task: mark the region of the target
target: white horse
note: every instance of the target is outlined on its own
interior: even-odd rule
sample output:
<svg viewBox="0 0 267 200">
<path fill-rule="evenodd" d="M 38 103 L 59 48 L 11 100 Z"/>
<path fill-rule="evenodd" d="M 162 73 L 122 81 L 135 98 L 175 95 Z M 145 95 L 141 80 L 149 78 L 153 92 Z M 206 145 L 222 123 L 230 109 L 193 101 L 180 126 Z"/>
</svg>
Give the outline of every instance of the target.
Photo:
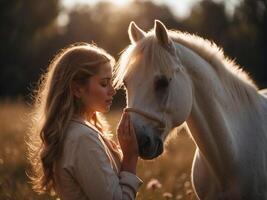
<svg viewBox="0 0 267 200">
<path fill-rule="evenodd" d="M 153 159 L 163 152 L 163 142 L 170 131 L 175 127 L 186 124 L 197 147 L 192 166 L 192 182 L 196 193 L 199 199 L 215 200 L 219 199 L 228 200 L 256 200 L 267 199 L 267 104 L 266 91 L 260 92 L 247 74 L 240 69 L 231 61 L 225 57 L 222 51 L 213 43 L 197 36 L 175 31 L 168 31 L 160 21 L 155 21 L 154 29 L 147 33 L 138 27 L 132 21 L 128 31 L 131 43 L 121 56 L 115 75 L 115 86 L 118 88 L 125 85 L 127 95 L 127 107 L 125 111 L 130 112 L 138 140 L 140 156 L 145 159 Z"/>
</svg>

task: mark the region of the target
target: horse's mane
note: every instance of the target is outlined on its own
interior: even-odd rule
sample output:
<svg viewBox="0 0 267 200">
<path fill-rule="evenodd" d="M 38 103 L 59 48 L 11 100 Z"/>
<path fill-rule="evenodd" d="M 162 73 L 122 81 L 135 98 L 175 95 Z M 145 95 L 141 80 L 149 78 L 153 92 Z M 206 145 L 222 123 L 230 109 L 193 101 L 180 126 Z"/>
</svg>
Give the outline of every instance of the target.
<svg viewBox="0 0 267 200">
<path fill-rule="evenodd" d="M 197 54 L 209 63 L 218 74 L 228 85 L 228 89 L 235 88 L 235 91 L 228 91 L 231 93 L 236 91 L 239 93 L 238 97 L 242 96 L 247 95 L 251 92 L 250 98 L 255 90 L 251 89 L 253 88 L 257 90 L 257 86 L 256 85 L 246 72 L 245 72 L 232 60 L 225 56 L 223 50 L 214 43 L 210 41 L 195 35 L 178 31 L 170 31 L 169 29 L 168 34 L 174 42 L 176 42 L 186 47 L 191 50 Z M 115 73 L 115 87 L 118 88 L 123 85 L 122 81 L 125 75 L 131 73 L 131 64 L 138 55 L 142 53 L 145 58 L 154 58 L 160 57 L 156 63 L 161 62 L 158 66 L 164 66 L 162 62 L 166 63 L 170 54 L 159 45 L 156 39 L 154 33 L 152 30 L 139 42 L 128 46 L 121 56 Z"/>
<path fill-rule="evenodd" d="M 225 56 L 223 50 L 216 45 L 215 43 L 208 40 L 195 35 L 190 34 L 177 31 L 169 31 L 168 33 L 172 40 L 190 49 L 201 57 L 211 65 L 214 70 L 215 70 L 222 81 L 224 85 L 225 91 L 228 95 L 228 100 L 231 98 L 234 102 L 239 103 L 242 101 L 251 104 L 255 105 L 254 103 L 256 99 L 255 90 L 259 90 L 256 85 L 246 72 L 242 70 L 240 66 L 238 65 L 232 60 Z M 224 101 L 222 96 L 218 98 L 222 101 Z"/>
<path fill-rule="evenodd" d="M 179 43 L 188 48 L 192 50 L 199 55 L 214 67 L 219 72 L 221 68 L 226 68 L 226 69 L 246 83 L 256 88 L 256 84 L 254 82 L 245 71 L 244 71 L 232 60 L 225 56 L 223 50 L 216 45 L 215 43 L 208 40 L 202 38 L 196 35 L 191 34 L 177 31 L 169 31 L 168 33 L 175 42 Z"/>
</svg>

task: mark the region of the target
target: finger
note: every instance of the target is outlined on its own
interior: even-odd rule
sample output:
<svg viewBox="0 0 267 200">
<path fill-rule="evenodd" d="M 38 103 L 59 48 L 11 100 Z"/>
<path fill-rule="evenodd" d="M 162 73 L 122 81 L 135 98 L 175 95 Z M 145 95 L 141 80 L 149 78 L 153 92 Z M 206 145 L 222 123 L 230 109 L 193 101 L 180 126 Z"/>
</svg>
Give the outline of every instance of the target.
<svg viewBox="0 0 267 200">
<path fill-rule="evenodd" d="M 133 125 L 133 124 L 131 120 L 131 115 L 129 115 L 128 120 L 129 120 L 128 124 L 129 122 L 129 128 L 131 134 L 133 130 L 134 132 Z"/>
<path fill-rule="evenodd" d="M 125 114 L 125 118 L 124 127 L 124 131 L 126 136 L 129 136 L 129 125 L 128 120 L 129 122 L 128 118 L 128 114 L 126 112 Z"/>
<path fill-rule="evenodd" d="M 122 134 L 120 133 L 122 132 L 124 127 L 125 119 L 122 115 L 119 123 L 117 127 L 118 134 Z"/>
<path fill-rule="evenodd" d="M 125 114 L 124 112 L 121 116 L 120 123 L 119 121 L 120 125 L 125 119 Z"/>
<path fill-rule="evenodd" d="M 127 115 L 126 117 L 125 113 L 123 113 L 121 117 L 121 120 L 119 124 L 119 130 L 118 134 L 120 138 L 124 140 L 127 139 L 127 135 L 125 133 L 125 127 Z"/>
<path fill-rule="evenodd" d="M 122 129 L 122 127 L 120 123 L 117 128 L 117 134 L 121 134 L 120 133 Z"/>
<path fill-rule="evenodd" d="M 123 118 L 121 117 L 119 122 L 117 126 L 117 130 L 121 129 L 121 125 L 123 120 Z"/>
<path fill-rule="evenodd" d="M 129 115 L 128 113 L 126 117 L 125 126 L 124 133 L 128 140 L 131 140 L 130 126 L 129 119 Z"/>
<path fill-rule="evenodd" d="M 132 122 L 130 122 L 130 131 L 131 137 L 137 138 L 136 137 L 135 130 Z"/>
<path fill-rule="evenodd" d="M 135 129 L 134 128 L 133 123 L 131 123 L 131 136 L 135 141 L 137 144 L 137 138 L 135 133 Z"/>
<path fill-rule="evenodd" d="M 118 126 L 118 128 L 119 126 L 121 130 L 122 129 L 124 125 L 125 119 L 125 114 L 124 112 L 121 116 Z"/>
</svg>

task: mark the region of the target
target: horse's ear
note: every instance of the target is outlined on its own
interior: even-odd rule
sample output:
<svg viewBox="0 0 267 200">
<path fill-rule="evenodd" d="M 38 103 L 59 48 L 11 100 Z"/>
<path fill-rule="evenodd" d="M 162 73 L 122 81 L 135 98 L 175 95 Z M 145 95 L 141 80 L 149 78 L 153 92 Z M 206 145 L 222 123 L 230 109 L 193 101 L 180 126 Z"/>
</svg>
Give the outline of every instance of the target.
<svg viewBox="0 0 267 200">
<path fill-rule="evenodd" d="M 165 26 L 161 21 L 157 20 L 155 20 L 154 27 L 156 37 L 158 40 L 160 44 L 166 47 L 170 44 L 170 39 L 167 32 L 167 28 Z"/>
<path fill-rule="evenodd" d="M 136 25 L 135 22 L 132 21 L 129 26 L 128 31 L 128 33 L 131 43 L 134 44 L 140 40 L 145 37 L 145 32 Z"/>
</svg>

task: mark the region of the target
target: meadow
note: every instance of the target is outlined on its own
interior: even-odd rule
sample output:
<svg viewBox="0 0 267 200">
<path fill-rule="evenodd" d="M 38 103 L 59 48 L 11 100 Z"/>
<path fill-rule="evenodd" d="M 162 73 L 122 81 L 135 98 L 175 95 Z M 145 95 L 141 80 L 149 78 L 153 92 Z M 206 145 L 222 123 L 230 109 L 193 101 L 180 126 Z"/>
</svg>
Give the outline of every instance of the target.
<svg viewBox="0 0 267 200">
<path fill-rule="evenodd" d="M 29 168 L 26 156 L 26 148 L 25 139 L 27 132 L 29 107 L 21 102 L 4 101 L 0 103 L 0 200 L 55 200 L 58 198 L 45 195 L 37 195 L 31 188 L 26 172 Z M 172 137 L 165 146 L 165 151 L 161 156 L 152 161 L 139 160 L 137 171 L 138 176 L 144 181 L 137 196 L 137 200 L 195 200 L 196 198 L 192 188 L 190 179 L 191 165 L 195 148 L 193 142 L 184 130 L 178 133 L 175 129 L 172 134 Z M 121 114 L 121 109 L 112 109 L 106 116 L 111 126 L 112 133 L 114 133 Z"/>
</svg>

